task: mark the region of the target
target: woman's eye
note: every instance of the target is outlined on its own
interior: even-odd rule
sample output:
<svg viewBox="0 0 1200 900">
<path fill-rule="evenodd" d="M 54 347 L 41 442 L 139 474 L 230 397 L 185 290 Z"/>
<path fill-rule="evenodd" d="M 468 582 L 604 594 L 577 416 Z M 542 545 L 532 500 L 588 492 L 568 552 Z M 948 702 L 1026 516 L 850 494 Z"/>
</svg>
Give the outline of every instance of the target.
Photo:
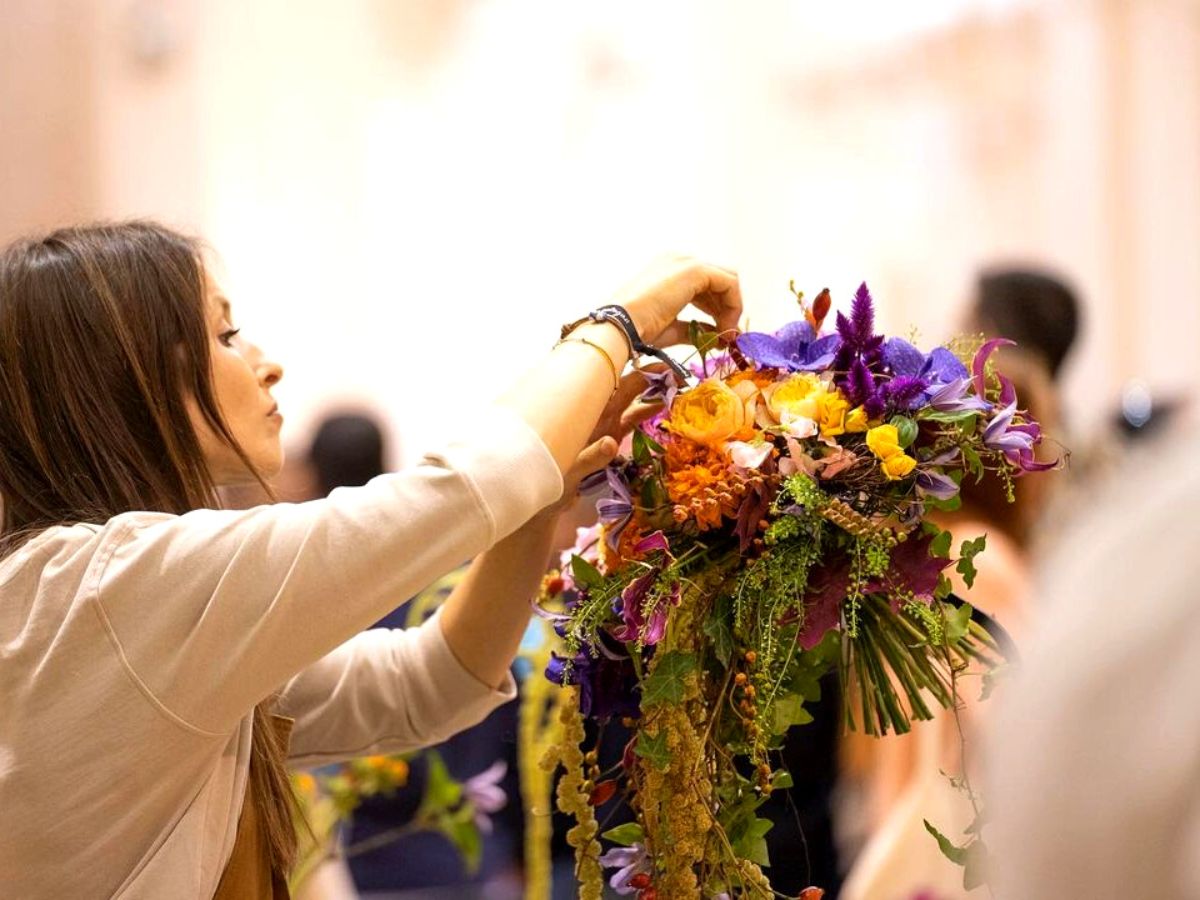
<svg viewBox="0 0 1200 900">
<path fill-rule="evenodd" d="M 218 338 L 221 344 L 228 347 L 231 346 L 232 340 L 240 331 L 240 329 L 230 329 L 219 334 Z"/>
</svg>

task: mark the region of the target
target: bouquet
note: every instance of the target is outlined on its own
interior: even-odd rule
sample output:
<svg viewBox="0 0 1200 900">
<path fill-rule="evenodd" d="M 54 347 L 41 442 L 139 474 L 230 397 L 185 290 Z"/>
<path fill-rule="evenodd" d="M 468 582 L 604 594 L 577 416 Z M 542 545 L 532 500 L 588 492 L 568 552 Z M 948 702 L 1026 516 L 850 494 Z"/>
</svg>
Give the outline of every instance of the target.
<svg viewBox="0 0 1200 900">
<path fill-rule="evenodd" d="M 873 735 L 909 731 L 912 721 L 956 704 L 956 675 L 970 666 L 987 672 L 1001 660 L 996 642 L 952 593 L 945 569 L 955 565 L 969 587 L 983 536 L 952 548 L 951 534 L 929 520 L 932 512 L 956 509 L 962 479 L 999 478 L 1012 494 L 1012 479 L 1056 465 L 1035 459 L 1041 428 L 1020 406 L 1011 382 L 993 368 L 992 354 L 1005 341 L 968 338 L 924 352 L 906 340 L 875 334 L 873 300 L 864 283 L 832 331 L 823 328 L 832 303 L 824 290 L 809 305 L 795 292 L 804 317 L 773 334 L 744 333 L 723 350 L 712 335 L 695 330 L 697 385 L 682 386 L 670 372 L 650 373 L 644 399 L 662 401 L 663 411 L 634 431 L 630 453 L 593 478 L 599 520 L 545 579 L 537 607 L 562 640 L 545 673 L 570 693 L 562 708 L 561 740 L 544 764 L 566 768 L 557 790 L 558 807 L 577 819 L 571 833 L 583 897 L 600 897 L 605 868 L 614 890 L 646 900 L 681 897 L 771 897 L 764 834 L 773 824 L 756 813 L 769 794 L 792 783 L 775 759 L 789 729 L 812 720 L 805 706 L 819 697 L 818 680 L 829 670 L 841 672 L 844 723 Z M 599 759 L 595 734 L 615 719 L 632 735 L 620 760 Z M 630 821 L 605 831 L 602 820 L 621 813 Z"/>
</svg>

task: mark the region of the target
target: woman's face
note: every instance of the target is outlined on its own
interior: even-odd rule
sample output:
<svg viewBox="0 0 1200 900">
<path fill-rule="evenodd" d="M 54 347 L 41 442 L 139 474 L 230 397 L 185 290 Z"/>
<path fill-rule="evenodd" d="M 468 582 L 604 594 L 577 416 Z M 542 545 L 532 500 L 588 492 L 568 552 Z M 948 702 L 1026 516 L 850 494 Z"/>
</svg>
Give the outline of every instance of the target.
<svg viewBox="0 0 1200 900">
<path fill-rule="evenodd" d="M 264 356 L 259 348 L 241 335 L 233 325 L 229 303 L 215 282 L 207 278 L 206 312 L 210 343 L 213 388 L 218 405 L 234 437 L 261 475 L 272 478 L 283 466 L 283 452 L 280 433 L 283 420 L 269 391 L 283 376 L 282 367 Z M 253 476 L 232 449 L 210 428 L 197 409 L 192 409 L 191 416 L 213 479 L 220 486 L 254 481 Z"/>
</svg>

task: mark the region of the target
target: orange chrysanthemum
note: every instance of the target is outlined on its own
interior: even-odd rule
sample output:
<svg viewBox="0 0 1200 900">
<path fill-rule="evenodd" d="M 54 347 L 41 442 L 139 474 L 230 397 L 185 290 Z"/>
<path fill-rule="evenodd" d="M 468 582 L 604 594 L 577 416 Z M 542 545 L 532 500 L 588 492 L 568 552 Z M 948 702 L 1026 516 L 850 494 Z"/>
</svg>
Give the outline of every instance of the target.
<svg viewBox="0 0 1200 900">
<path fill-rule="evenodd" d="M 683 440 L 675 440 L 666 445 L 666 486 L 669 498 L 675 505 L 675 517 L 680 522 L 692 517 L 702 530 L 719 527 L 723 518 L 735 516 L 744 487 L 734 472 L 724 451 Z"/>
</svg>

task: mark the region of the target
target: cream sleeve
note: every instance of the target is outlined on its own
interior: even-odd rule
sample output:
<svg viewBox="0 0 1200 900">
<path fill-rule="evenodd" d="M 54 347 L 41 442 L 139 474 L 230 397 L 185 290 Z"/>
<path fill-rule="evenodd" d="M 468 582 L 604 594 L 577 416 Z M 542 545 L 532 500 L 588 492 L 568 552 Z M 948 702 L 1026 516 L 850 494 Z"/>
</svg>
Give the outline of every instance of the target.
<svg viewBox="0 0 1200 900">
<path fill-rule="evenodd" d="M 89 595 L 127 672 L 163 714 L 203 733 L 227 733 L 253 706 L 316 663 L 313 673 L 290 686 L 294 699 L 342 676 L 371 687 L 363 708 L 345 713 L 364 737 L 372 734 L 384 705 L 404 711 L 414 731 L 395 739 L 419 741 L 439 733 L 433 695 L 444 690 L 449 704 L 477 694 L 437 630 L 390 638 L 387 648 L 371 635 L 349 640 L 436 578 L 510 533 L 562 493 L 561 472 L 536 433 L 514 413 L 492 408 L 472 418 L 470 440 L 453 441 L 412 469 L 378 478 L 363 487 L 335 490 L 328 499 L 300 504 L 279 504 L 246 511 L 198 511 L 178 516 L 134 512 L 110 521 L 102 536 Z M 314 710 L 311 733 L 317 736 L 332 718 Z M 446 706 L 447 721 L 463 712 Z M 398 700 L 397 693 L 411 690 L 412 698 Z M 482 706 L 504 699 L 488 696 Z"/>
</svg>

